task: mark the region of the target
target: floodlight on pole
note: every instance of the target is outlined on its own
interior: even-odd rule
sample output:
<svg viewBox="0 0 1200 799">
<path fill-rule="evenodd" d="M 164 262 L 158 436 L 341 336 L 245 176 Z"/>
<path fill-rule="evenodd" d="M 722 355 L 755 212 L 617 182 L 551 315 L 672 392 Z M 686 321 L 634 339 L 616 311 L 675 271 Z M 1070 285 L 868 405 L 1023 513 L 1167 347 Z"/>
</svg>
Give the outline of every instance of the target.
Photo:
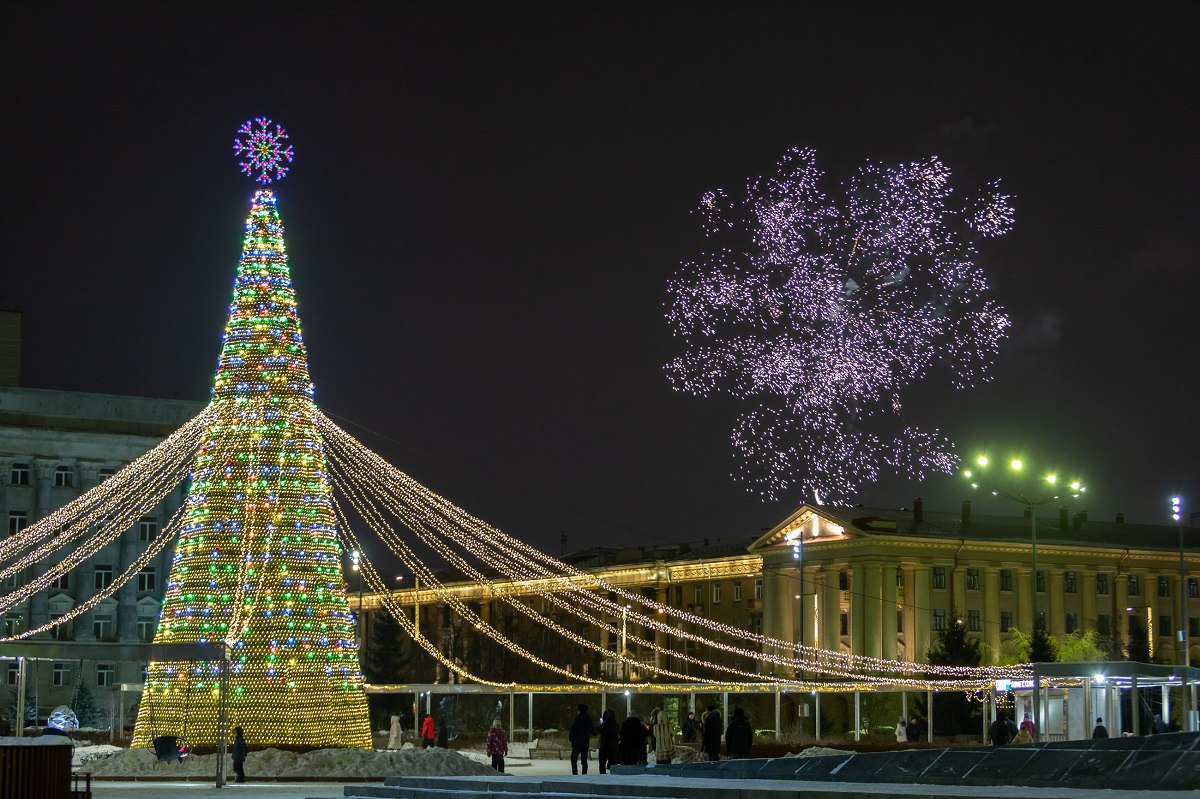
<svg viewBox="0 0 1200 799">
<path fill-rule="evenodd" d="M 1192 711 L 1191 691 L 1188 686 L 1190 665 L 1190 650 L 1188 638 L 1187 601 L 1187 576 L 1185 562 L 1185 553 L 1182 517 L 1182 501 L 1180 496 L 1172 496 L 1171 501 L 1171 512 L 1173 521 L 1177 524 L 1179 536 L 1179 613 L 1177 645 L 1180 651 L 1176 661 L 1184 665 L 1182 704 L 1184 723 L 1182 728 L 1186 731 L 1192 731 Z"/>
</svg>

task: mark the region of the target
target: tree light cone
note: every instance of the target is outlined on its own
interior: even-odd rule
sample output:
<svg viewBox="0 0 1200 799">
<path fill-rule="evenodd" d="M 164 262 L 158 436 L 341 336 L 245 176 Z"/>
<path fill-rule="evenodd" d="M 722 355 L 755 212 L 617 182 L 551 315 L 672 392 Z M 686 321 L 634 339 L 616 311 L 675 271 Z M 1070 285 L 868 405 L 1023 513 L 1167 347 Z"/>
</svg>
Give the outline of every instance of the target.
<svg viewBox="0 0 1200 799">
<path fill-rule="evenodd" d="M 195 456 L 183 524 L 170 570 L 156 644 L 227 640 L 231 647 L 229 726 L 242 726 L 249 744 L 370 747 L 371 739 L 352 614 L 349 610 L 324 445 L 314 420 L 313 392 L 275 196 L 270 190 L 259 190 L 253 199 L 212 396 L 213 421 Z M 133 744 L 144 747 L 157 735 L 180 735 L 193 744 L 216 741 L 220 664 L 150 663 Z"/>
</svg>

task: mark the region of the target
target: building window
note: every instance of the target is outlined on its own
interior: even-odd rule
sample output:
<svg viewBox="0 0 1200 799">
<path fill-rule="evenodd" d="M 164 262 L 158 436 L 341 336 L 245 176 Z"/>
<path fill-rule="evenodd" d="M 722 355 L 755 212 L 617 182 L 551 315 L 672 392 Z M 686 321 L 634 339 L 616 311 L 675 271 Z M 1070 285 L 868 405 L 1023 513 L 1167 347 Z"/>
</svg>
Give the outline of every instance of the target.
<svg viewBox="0 0 1200 799">
<path fill-rule="evenodd" d="M 61 575 L 51 582 L 51 588 L 53 589 L 66 591 L 70 590 L 70 572 L 66 572 Z"/>
<path fill-rule="evenodd" d="M 838 586 L 840 590 L 849 590 L 849 578 L 847 572 L 841 570 L 838 577 Z"/>
<path fill-rule="evenodd" d="M 96 669 L 96 687 L 107 687 L 115 684 L 115 667 L 111 664 L 97 664 Z"/>
<path fill-rule="evenodd" d="M 1075 571 L 1064 571 L 1064 593 L 1077 593 L 1077 579 Z"/>
<path fill-rule="evenodd" d="M 683 604 L 683 586 L 674 586 L 674 603 L 677 608 Z"/>
<path fill-rule="evenodd" d="M 897 568 L 896 579 L 896 584 L 897 588 L 904 589 L 904 578 L 903 571 Z"/>
<path fill-rule="evenodd" d="M 1002 569 L 999 574 L 1000 580 L 1000 590 L 1005 591 L 1013 591 L 1013 582 L 1012 571 L 1007 569 Z"/>
<path fill-rule="evenodd" d="M 150 518 L 144 518 L 139 521 L 138 527 L 139 537 L 139 541 L 150 541 L 158 534 L 158 523 L 156 519 Z"/>
<path fill-rule="evenodd" d="M 980 586 L 980 577 L 978 569 L 968 568 L 966 571 L 966 588 L 969 590 L 979 590 Z"/>
<path fill-rule="evenodd" d="M 933 609 L 932 628 L 935 631 L 944 631 L 946 628 L 946 611 L 943 609 Z"/>
<path fill-rule="evenodd" d="M 967 625 L 968 631 L 975 632 L 979 632 L 981 629 L 980 616 L 980 610 L 968 610 L 967 619 Z"/>
<path fill-rule="evenodd" d="M 111 468 L 103 468 L 99 470 L 98 481 L 100 483 L 102 483 L 111 477 L 115 474 L 115 470 Z"/>
<path fill-rule="evenodd" d="M 755 635 L 762 635 L 763 623 L 762 615 L 758 614 L 754 614 L 751 618 L 752 629 Z"/>
<path fill-rule="evenodd" d="M 697 606 L 701 606 L 703 603 L 703 587 L 697 584 L 694 588 L 694 602 Z"/>
<path fill-rule="evenodd" d="M 761 600 L 763 595 L 763 581 L 760 577 L 754 580 L 754 600 Z"/>
<path fill-rule="evenodd" d="M 1078 629 L 1077 614 L 1072 612 L 1066 613 L 1065 626 L 1065 632 L 1068 634 L 1072 634 Z"/>
<path fill-rule="evenodd" d="M 1013 619 L 1011 611 L 1001 611 L 1000 616 L 1000 627 L 1003 632 L 1008 632 L 1013 626 Z"/>
<path fill-rule="evenodd" d="M 1110 616 L 1106 614 L 1098 614 L 1097 619 L 1097 633 L 1103 636 L 1107 636 L 1111 635 L 1111 625 Z"/>
<path fill-rule="evenodd" d="M 73 467 L 66 465 L 61 465 L 56 467 L 55 474 L 55 480 L 54 485 L 57 487 L 73 487 Z"/>
<path fill-rule="evenodd" d="M 840 635 L 845 636 L 849 635 L 849 625 L 848 614 L 844 612 L 839 614 Z"/>
<path fill-rule="evenodd" d="M 56 624 L 50 628 L 50 632 L 51 639 L 56 640 L 66 640 L 67 637 L 63 625 Z M 51 613 L 49 616 L 49 621 L 54 622 L 62 618 L 64 614 L 58 613 Z"/>
<path fill-rule="evenodd" d="M 137 590 L 143 592 L 156 590 L 156 568 L 153 566 L 147 566 L 137 573 Z"/>
<path fill-rule="evenodd" d="M 19 634 L 21 623 L 21 617 L 16 615 L 7 615 L 4 620 L 4 629 L 6 638 Z"/>
<path fill-rule="evenodd" d="M 30 466 L 26 463 L 13 463 L 10 468 L 10 485 L 17 485 L 26 486 L 30 484 Z"/>
<path fill-rule="evenodd" d="M 712 586 L 712 602 L 715 604 L 719 604 L 722 600 L 722 587 L 721 583 L 714 583 Z"/>
<path fill-rule="evenodd" d="M 96 639 L 102 641 L 107 641 L 113 637 L 113 618 L 111 614 L 96 614 L 93 619 L 93 633 Z"/>
<path fill-rule="evenodd" d="M 1141 595 L 1139 576 L 1134 574 L 1127 575 L 1127 594 L 1130 596 L 1137 596 Z"/>
<path fill-rule="evenodd" d="M 733 583 L 733 601 L 738 602 L 742 601 L 742 585 L 740 581 Z"/>
<path fill-rule="evenodd" d="M 1109 592 L 1109 583 L 1107 574 L 1096 574 L 1096 593 L 1099 595 L 1107 595 Z"/>
<path fill-rule="evenodd" d="M 7 675 L 6 684 L 10 686 L 14 686 L 18 685 L 19 679 L 19 664 L 15 662 L 11 662 L 7 664 Z"/>
<path fill-rule="evenodd" d="M 1163 576 L 1159 576 L 1157 581 L 1158 585 L 1158 597 L 1170 597 L 1170 578 Z"/>
<path fill-rule="evenodd" d="M 146 642 L 151 642 L 154 636 L 157 619 L 153 616 L 138 615 L 137 620 L 137 631 L 139 640 Z M 586 630 L 581 630 L 581 635 L 586 636 Z"/>
<path fill-rule="evenodd" d="M 113 567 L 110 565 L 96 565 L 94 568 L 94 590 L 102 590 L 108 588 L 113 583 Z"/>
<path fill-rule="evenodd" d="M 52 686 L 65 686 L 70 684 L 71 667 L 67 664 L 61 663 L 54 663 L 52 670 Z"/>
<path fill-rule="evenodd" d="M 1189 637 L 1200 637 L 1200 617 L 1189 617 L 1188 623 Z"/>
<path fill-rule="evenodd" d="M 1200 598 L 1200 582 L 1195 578 L 1188 578 L 1187 584 L 1188 596 L 1190 598 Z"/>
<path fill-rule="evenodd" d="M 1046 572 L 1040 569 L 1036 574 L 1036 592 L 1046 592 Z"/>
<path fill-rule="evenodd" d="M 1158 635 L 1162 637 L 1171 637 L 1173 632 L 1171 622 L 1172 617 L 1167 615 L 1161 615 L 1157 618 L 1159 623 L 1158 630 Z"/>
<path fill-rule="evenodd" d="M 904 610 L 897 610 L 897 633 L 904 633 Z"/>
<path fill-rule="evenodd" d="M 10 511 L 8 515 L 8 535 L 15 535 L 28 526 L 28 511 Z"/>
<path fill-rule="evenodd" d="M 946 571 L 944 567 L 933 567 L 932 572 L 932 589 L 946 589 Z"/>
</svg>

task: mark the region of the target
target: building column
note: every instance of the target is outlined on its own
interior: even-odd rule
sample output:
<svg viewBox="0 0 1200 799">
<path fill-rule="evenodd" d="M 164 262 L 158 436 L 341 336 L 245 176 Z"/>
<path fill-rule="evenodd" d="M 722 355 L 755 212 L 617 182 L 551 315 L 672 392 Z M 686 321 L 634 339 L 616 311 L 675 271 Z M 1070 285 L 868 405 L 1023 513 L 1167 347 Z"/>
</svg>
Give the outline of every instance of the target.
<svg viewBox="0 0 1200 799">
<path fill-rule="evenodd" d="M 802 570 L 802 577 L 800 584 L 801 599 L 796 602 L 797 614 L 795 633 L 797 642 L 807 646 L 816 647 L 820 645 L 814 617 L 817 600 L 815 593 L 817 591 L 816 568 L 807 567 Z"/>
<path fill-rule="evenodd" d="M 953 623 L 955 619 L 960 618 L 965 620 L 967 611 L 966 602 L 966 568 L 962 565 L 957 565 L 951 569 L 951 600 L 952 606 L 948 611 L 950 618 L 948 623 Z"/>
<path fill-rule="evenodd" d="M 1047 631 L 1052 635 L 1062 637 L 1065 633 L 1064 584 L 1063 570 L 1057 568 L 1046 568 L 1048 595 L 1046 603 L 1047 623 Z"/>
<path fill-rule="evenodd" d="M 865 565 L 863 586 L 861 590 L 856 589 L 855 600 L 863 604 L 862 620 L 863 618 L 862 648 L 855 653 L 875 658 L 882 658 L 882 590 L 881 586 L 883 570 L 881 564 L 872 562 Z"/>
<path fill-rule="evenodd" d="M 669 664 L 664 661 L 666 657 L 663 650 L 668 650 L 667 633 L 661 630 L 655 629 L 654 636 L 654 641 L 657 648 L 654 653 L 654 662 L 657 669 L 669 668 Z M 660 586 L 656 588 L 656 601 L 661 605 L 666 605 L 668 601 L 668 588 Z M 659 615 L 659 620 L 663 620 L 665 617 Z"/>
<path fill-rule="evenodd" d="M 912 660 L 919 662 L 924 660 L 929 650 L 931 634 L 932 614 L 932 607 L 930 595 L 930 566 L 926 564 L 921 564 L 914 567 L 913 572 L 914 619 L 912 639 Z"/>
<path fill-rule="evenodd" d="M 43 519 L 50 514 L 51 492 L 55 462 L 36 458 L 31 466 L 35 504 L 32 521 Z M 39 627 L 49 621 L 48 599 L 50 594 L 46 589 L 32 595 L 29 600 L 29 627 Z M 30 570 L 32 579 L 38 579 L 46 573 L 48 567 L 44 562 L 33 566 Z M 49 638 L 49 632 L 39 634 L 38 637 Z"/>
<path fill-rule="evenodd" d="M 1114 611 L 1112 622 L 1112 634 L 1122 645 L 1127 647 L 1129 629 L 1126 608 L 1130 606 L 1128 591 L 1128 572 L 1115 574 L 1113 581 L 1113 594 L 1115 598 Z"/>
<path fill-rule="evenodd" d="M 893 661 L 897 656 L 897 568 L 889 565 L 882 570 L 882 603 L 881 607 L 882 619 L 882 658 Z"/>
<path fill-rule="evenodd" d="M 840 652 L 840 607 L 839 570 L 835 567 L 825 567 L 823 571 L 822 617 L 821 628 L 821 648 L 836 652 Z"/>
<path fill-rule="evenodd" d="M 1095 631 L 1097 627 L 1097 616 L 1096 573 L 1090 568 L 1078 572 L 1080 576 L 1081 604 L 1081 629 Z"/>
<path fill-rule="evenodd" d="M 987 567 L 983 569 L 983 641 L 986 651 L 985 656 L 988 663 L 996 663 L 999 655 L 1001 635 L 1000 622 L 999 593 L 999 568 Z"/>
<path fill-rule="evenodd" d="M 850 625 L 851 643 L 851 650 L 853 654 L 860 655 L 865 653 L 865 605 L 864 592 L 866 585 L 866 569 L 863 564 L 857 563 L 852 566 L 850 589 L 850 605 L 851 621 Z"/>
<path fill-rule="evenodd" d="M 794 576 L 794 569 L 777 564 L 764 561 L 763 572 L 763 632 L 766 637 L 789 642 L 794 641 L 794 611 L 795 607 L 794 592 L 789 590 Z M 791 648 L 774 647 L 764 643 L 764 653 L 788 658 L 792 656 Z M 764 663 L 760 666 L 771 674 L 792 677 L 791 670 L 778 665 Z"/>
<path fill-rule="evenodd" d="M 1033 627 L 1033 610 L 1032 606 L 1033 598 L 1033 582 L 1031 578 L 1031 570 L 1027 568 L 1014 569 L 1016 580 L 1017 618 L 1017 628 L 1026 635 L 1032 635 Z"/>
</svg>

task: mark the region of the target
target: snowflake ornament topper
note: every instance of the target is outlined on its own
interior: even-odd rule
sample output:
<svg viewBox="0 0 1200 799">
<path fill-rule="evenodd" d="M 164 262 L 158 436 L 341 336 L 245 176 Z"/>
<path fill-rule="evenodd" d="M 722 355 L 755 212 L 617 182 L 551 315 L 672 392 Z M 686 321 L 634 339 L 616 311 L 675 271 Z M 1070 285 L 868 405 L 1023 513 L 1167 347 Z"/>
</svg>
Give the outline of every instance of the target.
<svg viewBox="0 0 1200 799">
<path fill-rule="evenodd" d="M 286 143 L 289 137 L 281 125 L 273 125 L 272 120 L 264 117 L 260 117 L 253 120 L 248 120 L 240 126 L 237 132 L 246 138 L 235 138 L 233 147 L 235 156 L 245 159 L 238 162 L 243 174 L 254 178 L 258 184 L 267 185 L 284 177 L 290 169 L 283 164 L 292 162 L 294 155 L 293 147 Z"/>
</svg>

